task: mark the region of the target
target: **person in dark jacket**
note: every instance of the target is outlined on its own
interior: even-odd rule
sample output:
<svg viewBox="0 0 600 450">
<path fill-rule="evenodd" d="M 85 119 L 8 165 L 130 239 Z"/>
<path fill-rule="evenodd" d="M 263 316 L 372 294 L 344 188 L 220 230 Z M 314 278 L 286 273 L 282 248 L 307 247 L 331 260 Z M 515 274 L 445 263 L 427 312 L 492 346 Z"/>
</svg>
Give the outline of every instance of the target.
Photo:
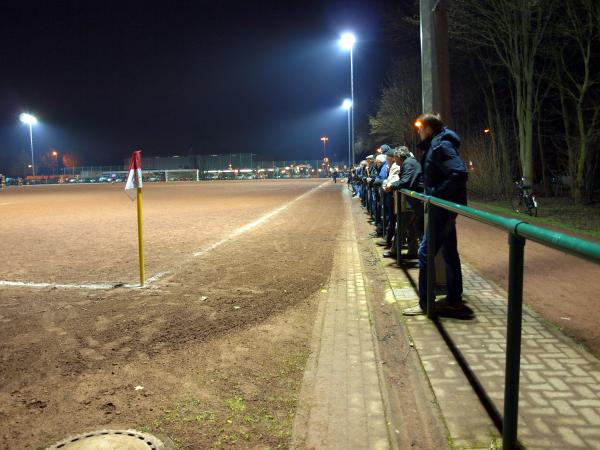
<svg viewBox="0 0 600 450">
<path fill-rule="evenodd" d="M 405 236 L 408 244 L 408 253 L 401 257 L 414 258 L 417 256 L 418 241 L 421 237 L 423 233 L 423 208 L 421 202 L 410 197 L 405 197 L 406 201 L 406 209 L 402 210 L 403 217 L 401 221 L 403 225 L 400 235 L 403 241 Z M 402 146 L 397 149 L 396 163 L 400 165 L 399 179 L 388 186 L 389 190 L 396 191 L 400 189 L 407 189 L 419 192 L 422 192 L 422 172 L 421 165 L 414 157 L 407 147 Z M 384 253 L 384 257 L 396 257 L 396 245 L 392 245 L 390 251 Z M 400 195 L 400 193 L 395 193 L 395 195 Z"/>
<path fill-rule="evenodd" d="M 379 148 L 384 152 L 377 155 L 376 160 L 381 161 L 378 174 L 373 183 L 374 190 L 376 191 L 376 204 L 374 225 L 376 226 L 376 230 L 370 235 L 374 237 L 383 237 L 383 222 L 381 214 L 382 210 L 381 206 L 383 199 L 380 193 L 383 183 L 388 178 L 388 169 L 389 169 L 386 156 L 385 157 L 386 152 L 391 151 L 391 146 L 384 144 Z"/>
<path fill-rule="evenodd" d="M 423 173 L 423 181 L 425 194 L 466 205 L 467 199 L 466 189 L 467 171 L 458 151 L 461 142 L 459 136 L 453 131 L 445 127 L 438 114 L 422 114 L 416 123 L 421 141 L 418 147 L 424 152 L 421 162 Z M 435 254 L 441 249 L 445 264 L 447 283 L 447 297 L 435 305 L 441 315 L 462 315 L 471 310 L 462 303 L 462 276 L 460 259 L 457 248 L 456 223 L 456 214 L 441 208 L 436 208 L 436 213 L 431 223 L 435 228 L 436 240 Z M 418 315 L 426 313 L 427 303 L 427 253 L 428 243 L 425 235 L 418 249 L 419 265 L 419 305 L 404 310 L 403 315 Z"/>
</svg>

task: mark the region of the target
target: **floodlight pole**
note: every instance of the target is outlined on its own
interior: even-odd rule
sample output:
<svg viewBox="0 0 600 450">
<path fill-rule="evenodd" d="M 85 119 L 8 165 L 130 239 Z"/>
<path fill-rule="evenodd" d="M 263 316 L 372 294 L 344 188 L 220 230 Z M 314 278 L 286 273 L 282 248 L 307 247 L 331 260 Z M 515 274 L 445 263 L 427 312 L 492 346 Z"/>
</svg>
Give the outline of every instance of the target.
<svg viewBox="0 0 600 450">
<path fill-rule="evenodd" d="M 352 164 L 354 164 L 355 158 L 354 131 L 354 104 L 355 106 L 354 98 L 354 94 L 353 71 L 353 45 L 350 48 L 350 61 L 351 83 L 351 102 L 352 102 L 350 114 L 351 118 L 351 131 L 350 129 L 351 137 L 351 146 L 352 160 Z"/>
<path fill-rule="evenodd" d="M 423 113 L 440 113 L 445 124 L 451 124 L 450 86 L 448 46 L 447 9 L 447 0 L 420 0 L 421 65 L 422 81 L 422 103 Z M 435 259 L 436 285 L 436 290 L 445 291 L 446 277 L 442 255 L 438 254 Z"/>
<path fill-rule="evenodd" d="M 350 107 L 347 111 L 348 119 L 348 145 L 349 143 L 348 152 L 348 156 L 349 168 L 352 168 L 354 163 L 352 155 L 352 150 L 351 129 L 351 114 Z"/>
<path fill-rule="evenodd" d="M 34 177 L 36 174 L 35 170 L 34 157 L 33 139 L 32 134 L 32 124 L 30 123 L 27 125 L 29 126 L 30 144 L 31 154 L 32 174 Z"/>
</svg>

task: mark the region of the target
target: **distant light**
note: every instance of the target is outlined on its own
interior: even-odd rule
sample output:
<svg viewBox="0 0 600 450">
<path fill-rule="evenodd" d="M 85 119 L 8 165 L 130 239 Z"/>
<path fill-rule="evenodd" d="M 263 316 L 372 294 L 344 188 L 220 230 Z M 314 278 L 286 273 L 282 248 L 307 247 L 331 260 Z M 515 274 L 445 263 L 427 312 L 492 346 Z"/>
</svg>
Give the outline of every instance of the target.
<svg viewBox="0 0 600 450">
<path fill-rule="evenodd" d="M 340 40 L 339 42 L 341 47 L 346 50 L 351 50 L 356 42 L 356 38 L 353 33 L 346 32 L 341 35 Z"/>
<path fill-rule="evenodd" d="M 52 156 L 57 156 L 58 155 L 57 151 L 53 151 L 52 154 Z"/>
<path fill-rule="evenodd" d="M 34 125 L 38 122 L 36 117 L 30 114 L 26 113 L 22 113 L 19 117 L 21 122 L 22 122 L 28 125 Z"/>
<path fill-rule="evenodd" d="M 420 120 L 417 120 L 414 124 L 415 127 L 417 128 L 421 128 L 423 124 L 422 123 Z"/>
<path fill-rule="evenodd" d="M 352 106 L 352 101 L 349 99 L 345 99 L 342 104 L 342 108 L 346 110 L 349 110 Z"/>
<path fill-rule="evenodd" d="M 484 128 L 484 133 L 486 134 L 490 133 L 490 129 L 486 128 L 485 130 Z"/>
<path fill-rule="evenodd" d="M 329 140 L 330 139 L 326 136 L 324 136 L 319 139 L 324 142 L 325 142 Z"/>
</svg>

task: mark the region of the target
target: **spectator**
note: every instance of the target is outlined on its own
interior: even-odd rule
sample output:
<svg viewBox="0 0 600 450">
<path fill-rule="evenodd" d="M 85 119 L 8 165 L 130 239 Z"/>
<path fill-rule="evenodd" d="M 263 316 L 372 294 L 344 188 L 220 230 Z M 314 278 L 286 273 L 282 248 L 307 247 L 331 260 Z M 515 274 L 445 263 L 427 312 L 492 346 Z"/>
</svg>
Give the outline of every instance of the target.
<svg viewBox="0 0 600 450">
<path fill-rule="evenodd" d="M 395 150 L 389 149 L 386 153 L 387 164 L 389 168 L 387 177 L 382 184 L 383 191 L 384 189 L 383 197 L 385 220 L 385 224 L 386 228 L 383 235 L 385 242 L 384 246 L 389 250 L 390 249 L 394 233 L 396 219 L 394 214 L 393 195 L 391 191 L 386 189 L 386 187 L 398 179 L 400 168 L 395 162 Z"/>
<path fill-rule="evenodd" d="M 379 172 L 374 182 L 374 188 L 376 192 L 375 218 L 374 223 L 376 230 L 370 235 L 374 237 L 383 237 L 383 224 L 381 212 L 381 203 L 383 199 L 380 194 L 380 189 L 382 188 L 383 182 L 387 179 L 389 166 L 388 165 L 386 156 L 383 154 L 378 154 L 375 160 L 380 162 Z M 380 147 L 386 151 L 391 150 L 389 146 L 384 144 Z"/>
<path fill-rule="evenodd" d="M 405 236 L 407 238 L 408 248 L 408 252 L 404 257 L 409 258 L 417 257 L 418 241 L 421 237 L 423 232 L 423 212 L 422 203 L 415 199 L 408 197 L 406 200 L 406 207 L 402 209 L 403 218 L 402 222 L 403 226 L 399 234 L 403 245 Z M 390 191 L 397 191 L 403 188 L 412 190 L 422 192 L 422 172 L 420 163 L 414 157 L 407 147 L 401 145 L 396 151 L 396 164 L 400 166 L 400 171 L 398 180 L 388 185 L 386 189 Z M 384 257 L 396 257 L 396 246 L 393 244 L 389 252 L 384 253 Z M 395 197 L 401 194 L 394 192 Z M 393 204 L 396 205 L 395 199 Z"/>
<path fill-rule="evenodd" d="M 461 142 L 459 136 L 453 131 L 445 127 L 440 117 L 434 114 L 422 114 L 417 122 L 420 141 L 419 147 L 423 152 L 422 162 L 424 190 L 426 194 L 461 204 L 466 205 L 467 199 L 466 189 L 467 171 L 458 151 Z M 438 303 L 440 315 L 469 315 L 473 312 L 462 303 L 462 276 L 460 259 L 457 249 L 456 222 L 456 214 L 438 207 L 430 225 L 435 227 L 435 254 L 441 249 L 445 264 L 447 283 L 447 297 Z M 403 315 L 419 315 L 427 313 L 427 255 L 428 243 L 425 235 L 418 248 L 419 266 L 419 305 L 403 310 Z"/>
</svg>

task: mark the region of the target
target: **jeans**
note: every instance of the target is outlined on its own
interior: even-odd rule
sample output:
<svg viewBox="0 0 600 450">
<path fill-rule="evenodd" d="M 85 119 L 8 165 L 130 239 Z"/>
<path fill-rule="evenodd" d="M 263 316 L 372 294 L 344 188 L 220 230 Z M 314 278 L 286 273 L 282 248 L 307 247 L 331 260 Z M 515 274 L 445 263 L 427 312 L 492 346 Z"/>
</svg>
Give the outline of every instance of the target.
<svg viewBox="0 0 600 450">
<path fill-rule="evenodd" d="M 436 239 L 435 254 L 441 249 L 445 264 L 447 288 L 447 303 L 454 306 L 458 306 L 462 304 L 462 294 L 463 290 L 461 265 L 457 247 L 456 222 L 456 214 L 441 209 L 437 209 L 433 225 L 435 228 Z M 427 311 L 427 253 L 428 245 L 427 238 L 425 233 L 418 250 L 419 266 L 419 303 L 422 310 Z"/>
</svg>

